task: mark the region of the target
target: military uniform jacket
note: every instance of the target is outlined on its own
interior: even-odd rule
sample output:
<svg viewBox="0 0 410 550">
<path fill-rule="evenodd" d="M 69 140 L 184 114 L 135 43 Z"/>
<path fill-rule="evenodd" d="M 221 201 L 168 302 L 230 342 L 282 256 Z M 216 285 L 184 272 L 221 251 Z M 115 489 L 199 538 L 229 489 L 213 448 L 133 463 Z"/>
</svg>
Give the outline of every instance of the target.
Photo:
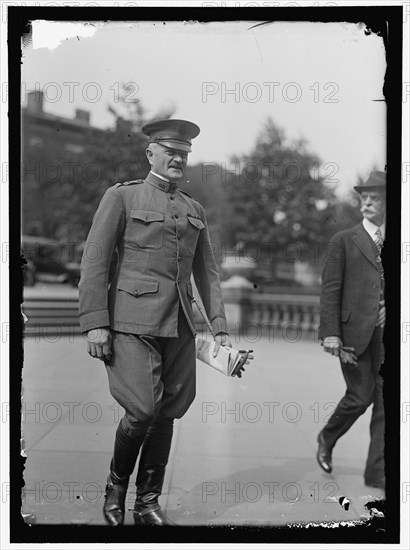
<svg viewBox="0 0 410 550">
<path fill-rule="evenodd" d="M 361 355 L 366 350 L 375 329 L 378 313 L 381 294 L 381 264 L 377 260 L 379 255 L 377 247 L 370 236 L 366 231 L 362 223 L 350 229 L 337 233 L 330 241 L 324 260 L 323 279 L 320 303 L 320 320 L 319 337 L 324 338 L 328 336 L 339 336 L 345 346 L 354 347 L 357 355 Z"/>
<path fill-rule="evenodd" d="M 181 304 L 191 330 L 195 334 L 192 306 L 193 293 L 190 278 L 192 273 L 209 319 L 215 333 L 226 330 L 226 321 L 218 273 L 211 244 L 203 207 L 191 197 L 177 189 L 175 184 L 162 180 L 150 172 L 145 181 L 139 180 L 115 185 L 106 191 L 95 214 L 84 251 L 81 265 L 80 296 L 80 324 L 82 332 L 101 327 L 108 327 L 121 332 L 166 337 L 178 337 L 177 325 L 179 306 Z M 110 265 L 115 249 L 118 254 L 117 266 L 112 282 L 108 281 Z"/>
</svg>

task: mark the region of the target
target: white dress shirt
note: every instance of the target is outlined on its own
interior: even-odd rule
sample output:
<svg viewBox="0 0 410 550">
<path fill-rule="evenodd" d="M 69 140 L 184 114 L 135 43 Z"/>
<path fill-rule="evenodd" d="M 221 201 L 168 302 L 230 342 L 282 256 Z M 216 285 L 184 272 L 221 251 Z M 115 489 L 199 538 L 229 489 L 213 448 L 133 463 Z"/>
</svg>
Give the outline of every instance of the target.
<svg viewBox="0 0 410 550">
<path fill-rule="evenodd" d="M 363 217 L 363 224 L 364 228 L 374 241 L 378 240 L 377 239 L 375 234 L 379 226 L 376 225 L 371 222 L 367 219 Z M 385 224 L 383 223 L 380 227 L 381 232 L 383 240 L 384 242 L 385 236 Z"/>
</svg>

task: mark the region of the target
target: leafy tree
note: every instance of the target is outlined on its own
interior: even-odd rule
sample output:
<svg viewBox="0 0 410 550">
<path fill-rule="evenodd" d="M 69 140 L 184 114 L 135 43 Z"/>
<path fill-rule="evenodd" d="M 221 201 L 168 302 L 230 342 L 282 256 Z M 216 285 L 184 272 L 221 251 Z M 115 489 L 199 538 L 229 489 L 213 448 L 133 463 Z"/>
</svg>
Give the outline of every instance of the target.
<svg viewBox="0 0 410 550">
<path fill-rule="evenodd" d="M 48 139 L 44 146 L 33 146 L 27 142 L 24 147 L 23 194 L 23 231 L 31 233 L 35 230 L 36 234 L 65 241 L 80 242 L 86 238 L 95 211 L 104 192 L 115 183 L 145 177 L 149 168 L 145 153 L 147 139 L 140 130 L 146 122 L 146 114 L 139 100 L 127 101 L 127 90 L 125 86 L 115 110 L 112 106 L 108 107 L 114 118 L 114 127 L 104 131 L 84 128 L 82 147 L 65 148 L 68 138 L 62 135 L 54 140 Z M 168 118 L 173 114 L 174 105 L 169 105 L 149 119 Z"/>
<path fill-rule="evenodd" d="M 324 233 L 328 237 L 327 240 L 335 233 L 351 227 L 362 221 L 363 217 L 360 211 L 360 202 L 356 193 L 352 191 L 345 200 L 339 202 L 337 201 L 328 208 L 325 213 L 326 217 L 324 229 Z"/>
<path fill-rule="evenodd" d="M 288 142 L 284 131 L 268 120 L 253 149 L 248 155 L 233 158 L 228 166 L 188 165 L 186 176 L 190 183 L 180 185 L 205 207 L 212 240 L 216 244 L 217 260 L 219 251 L 234 249 L 241 250 L 248 244 L 266 245 L 276 251 L 294 242 L 309 259 L 309 250 L 325 245 L 333 233 L 358 221 L 361 217 L 354 197 L 343 203 L 336 199 L 332 190 L 319 175 L 319 158 L 307 151 L 304 141 Z M 112 128 L 104 131 L 84 130 L 83 150 L 64 148 L 64 139 L 49 140 L 43 147 L 26 143 L 24 147 L 23 231 L 31 233 L 36 226 L 38 235 L 71 242 L 81 242 L 86 238 L 94 213 L 105 190 L 116 182 L 145 177 L 149 167 L 145 154 L 147 140 L 140 130 L 146 122 L 146 115 L 140 101 L 127 101 L 127 89 L 115 108 L 109 107 L 115 122 Z M 150 120 L 169 118 L 174 113 L 174 105 L 167 105 Z"/>
<path fill-rule="evenodd" d="M 208 177 L 206 171 L 206 165 L 200 164 L 190 166 L 188 160 L 188 165 L 186 171 L 186 182 L 182 181 L 178 186 L 183 190 L 187 192 L 204 207 L 206 214 L 211 240 L 214 244 L 213 248 L 217 261 L 220 261 L 220 250 L 219 243 L 224 242 L 221 221 L 223 217 L 225 209 L 225 199 L 220 179 L 220 177 Z"/>
<path fill-rule="evenodd" d="M 292 243 L 297 243 L 306 253 L 310 246 L 327 242 L 329 234 L 325 231 L 329 210 L 336 200 L 332 189 L 326 185 L 319 173 L 319 158 L 307 151 L 305 141 L 290 142 L 286 139 L 284 131 L 278 127 L 269 119 L 250 154 L 232 158 L 230 171 L 222 176 L 228 214 L 225 219 L 223 232 L 227 239 L 229 246 L 239 248 L 250 243 L 264 244 L 281 248 Z M 236 168 L 232 175 L 232 164 Z"/>
</svg>

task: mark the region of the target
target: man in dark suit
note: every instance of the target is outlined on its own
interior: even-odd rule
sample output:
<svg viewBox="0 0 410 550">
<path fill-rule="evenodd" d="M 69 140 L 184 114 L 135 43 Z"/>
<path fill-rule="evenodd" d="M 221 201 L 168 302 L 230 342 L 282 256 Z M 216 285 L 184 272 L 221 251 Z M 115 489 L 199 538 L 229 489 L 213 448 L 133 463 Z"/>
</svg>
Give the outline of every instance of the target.
<svg viewBox="0 0 410 550">
<path fill-rule="evenodd" d="M 215 355 L 220 345 L 230 345 L 218 273 L 214 258 L 203 207 L 186 193 L 178 189 L 177 184 L 183 176 L 192 139 L 199 134 L 199 128 L 191 122 L 180 120 L 165 120 L 147 124 L 142 130 L 150 138 L 146 153 L 151 169 L 146 179 L 117 184 L 107 190 L 94 217 L 83 256 L 80 289 L 80 328 L 87 336 L 89 354 L 105 362 L 111 394 L 126 412 L 118 425 L 103 511 L 106 522 L 113 527 L 124 523 L 126 491 L 130 477 L 140 454 L 136 484 L 137 492 L 134 510 L 134 524 L 170 525 L 170 521 L 163 513 L 158 502 L 161 492 L 172 439 L 174 418 L 182 418 L 195 397 L 195 328 L 192 309 L 193 292 L 190 278 L 192 272 L 218 344 Z M 113 280 L 109 281 L 111 260 L 115 251 L 119 257 Z"/>
<path fill-rule="evenodd" d="M 337 233 L 330 241 L 324 264 L 319 334 L 326 352 L 339 357 L 343 374 L 347 387 L 346 393 L 318 437 L 317 461 L 328 474 L 332 471 L 332 451 L 337 441 L 367 409 L 373 403 L 373 408 L 370 429 L 371 439 L 364 476 L 366 486 L 385 488 L 384 460 L 384 408 L 382 390 L 382 379 L 379 372 L 384 358 L 383 334 L 386 312 L 384 300 L 384 273 L 380 255 L 385 233 L 385 196 L 386 178 L 384 172 L 373 172 L 364 184 L 354 188 L 361 195 L 361 211 L 364 219 L 360 224 L 348 230 Z"/>
</svg>

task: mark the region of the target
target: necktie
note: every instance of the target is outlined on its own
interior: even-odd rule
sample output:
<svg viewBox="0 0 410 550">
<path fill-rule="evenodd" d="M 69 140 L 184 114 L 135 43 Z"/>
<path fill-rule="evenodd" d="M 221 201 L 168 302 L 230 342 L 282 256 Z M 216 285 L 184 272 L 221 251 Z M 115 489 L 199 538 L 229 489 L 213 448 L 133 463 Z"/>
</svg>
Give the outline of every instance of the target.
<svg viewBox="0 0 410 550">
<path fill-rule="evenodd" d="M 383 239 L 380 227 L 378 227 L 375 233 L 374 240 L 375 243 L 379 251 L 379 255 L 381 253 L 383 245 Z"/>
<path fill-rule="evenodd" d="M 381 297 L 383 297 L 384 293 L 384 271 L 383 266 L 381 262 L 381 257 L 380 255 L 382 250 L 383 244 L 383 239 L 380 227 L 378 227 L 374 235 L 374 241 L 378 249 L 379 255 L 376 260 L 380 265 L 381 287 Z"/>
</svg>

